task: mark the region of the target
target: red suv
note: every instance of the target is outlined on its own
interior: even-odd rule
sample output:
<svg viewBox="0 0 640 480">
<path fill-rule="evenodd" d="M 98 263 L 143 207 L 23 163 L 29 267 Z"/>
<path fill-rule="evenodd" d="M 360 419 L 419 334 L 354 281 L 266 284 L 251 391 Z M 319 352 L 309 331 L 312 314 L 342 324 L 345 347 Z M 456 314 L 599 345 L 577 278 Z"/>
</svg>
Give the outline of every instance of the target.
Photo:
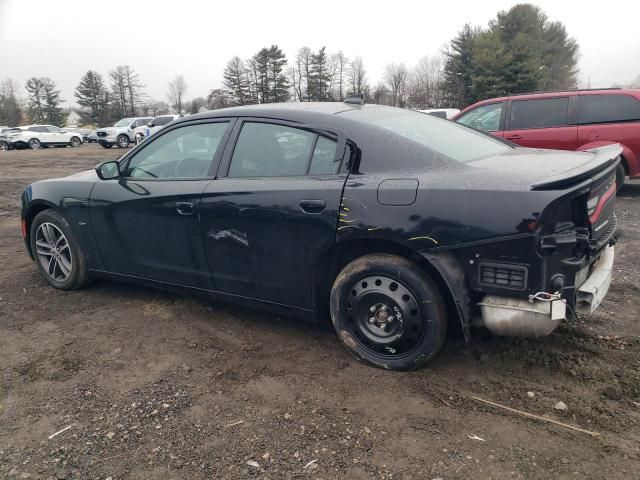
<svg viewBox="0 0 640 480">
<path fill-rule="evenodd" d="M 617 185 L 622 185 L 625 174 L 632 178 L 640 178 L 640 90 L 618 89 L 584 90 L 518 95 L 482 101 L 468 107 L 454 117 L 455 121 L 526 147 L 568 150 L 585 150 L 618 142 L 623 148 L 621 167 Z"/>
</svg>

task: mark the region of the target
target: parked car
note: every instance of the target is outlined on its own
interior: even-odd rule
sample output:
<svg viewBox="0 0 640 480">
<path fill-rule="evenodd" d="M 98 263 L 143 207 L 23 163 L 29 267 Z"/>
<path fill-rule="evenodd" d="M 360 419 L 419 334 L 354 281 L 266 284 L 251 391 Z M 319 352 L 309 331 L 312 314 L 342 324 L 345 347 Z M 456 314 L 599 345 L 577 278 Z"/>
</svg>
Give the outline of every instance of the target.
<svg viewBox="0 0 640 480">
<path fill-rule="evenodd" d="M 499 335 L 543 336 L 553 331 L 569 311 L 591 312 L 600 304 L 610 284 L 615 238 L 615 173 L 622 148 L 610 145 L 587 152 L 561 152 L 516 147 L 456 123 L 403 109 L 362 104 L 362 99 L 350 97 L 344 103 L 270 104 L 216 110 L 179 119 L 118 159 L 70 177 L 34 182 L 22 194 L 22 231 L 27 248 L 39 271 L 55 289 L 75 290 L 100 277 L 207 294 L 216 299 L 264 308 L 305 319 L 322 319 L 330 315 L 339 338 L 357 358 L 388 370 L 420 367 L 440 349 L 449 323 L 457 322 L 468 339 L 472 316 Z"/>
<path fill-rule="evenodd" d="M 183 115 L 163 115 L 154 118 L 145 125 L 137 127 L 134 131 L 134 136 L 136 144 L 140 143 L 155 133 L 163 127 L 173 121 L 181 117 Z"/>
<path fill-rule="evenodd" d="M 84 140 L 87 143 L 97 143 L 98 140 L 96 131 L 91 131 L 85 135 Z"/>
<path fill-rule="evenodd" d="M 429 109 L 419 110 L 421 113 L 425 113 L 442 118 L 447 119 L 451 119 L 460 112 L 460 109 L 454 108 L 443 108 L 441 109 Z"/>
<path fill-rule="evenodd" d="M 12 148 L 11 143 L 9 139 L 4 132 L 0 132 L 0 151 L 6 151 L 11 149 Z"/>
<path fill-rule="evenodd" d="M 82 143 L 82 139 L 80 134 L 50 125 L 29 125 L 11 129 L 7 134 L 11 144 L 15 148 L 23 148 L 40 149 L 41 147 L 64 146 L 79 147 Z"/>
<path fill-rule="evenodd" d="M 100 145 L 106 148 L 110 148 L 116 144 L 119 148 L 125 148 L 129 146 L 129 144 L 135 141 L 134 132 L 137 127 L 147 124 L 152 119 L 149 117 L 137 117 L 133 118 L 124 118 L 117 122 L 111 127 L 96 130 L 97 140 Z"/>
<path fill-rule="evenodd" d="M 527 147 L 560 149 L 565 150 L 584 150 L 617 143 L 623 147 L 617 178 L 618 187 L 622 186 L 625 176 L 640 178 L 640 90 L 618 89 L 602 89 L 598 90 L 585 90 L 519 95 L 491 99 L 477 103 L 465 109 L 453 119 L 458 122 Z"/>
</svg>

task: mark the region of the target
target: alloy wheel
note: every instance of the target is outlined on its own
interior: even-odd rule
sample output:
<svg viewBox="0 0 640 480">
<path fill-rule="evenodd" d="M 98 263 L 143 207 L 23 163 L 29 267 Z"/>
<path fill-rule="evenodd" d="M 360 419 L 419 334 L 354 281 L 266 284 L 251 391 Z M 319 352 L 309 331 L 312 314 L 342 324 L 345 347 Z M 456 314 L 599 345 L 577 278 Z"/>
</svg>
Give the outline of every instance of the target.
<svg viewBox="0 0 640 480">
<path fill-rule="evenodd" d="M 7 151 L 9 150 L 9 146 L 8 143 L 4 142 L 0 142 L 0 151 Z"/>
<path fill-rule="evenodd" d="M 424 329 L 420 306 L 415 296 L 406 286 L 394 279 L 383 276 L 370 276 L 358 281 L 352 288 L 349 297 L 346 301 L 347 315 L 351 332 L 361 345 L 374 354 L 387 357 L 400 357 L 408 354 L 418 345 L 424 334 Z"/>
<path fill-rule="evenodd" d="M 35 240 L 37 257 L 44 270 L 50 278 L 58 282 L 65 282 L 70 276 L 72 272 L 73 263 L 70 246 L 67 239 L 61 230 L 54 223 L 45 222 L 38 227 Z"/>
<path fill-rule="evenodd" d="M 29 147 L 32 149 L 36 150 L 40 148 L 41 146 L 41 144 L 39 140 L 35 139 L 31 139 L 30 141 L 29 139 Z"/>
</svg>

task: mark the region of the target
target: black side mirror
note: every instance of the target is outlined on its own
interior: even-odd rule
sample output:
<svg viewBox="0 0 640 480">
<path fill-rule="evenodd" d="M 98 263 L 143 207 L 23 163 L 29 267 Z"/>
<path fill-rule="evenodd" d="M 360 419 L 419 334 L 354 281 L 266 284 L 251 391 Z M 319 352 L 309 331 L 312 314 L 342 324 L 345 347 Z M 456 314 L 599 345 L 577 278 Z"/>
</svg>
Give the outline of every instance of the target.
<svg viewBox="0 0 640 480">
<path fill-rule="evenodd" d="M 153 122 L 150 122 L 146 125 L 149 127 L 153 127 L 155 126 Z"/>
<path fill-rule="evenodd" d="M 117 178 L 120 176 L 119 165 L 117 161 L 112 160 L 99 164 L 95 169 L 98 176 L 101 180 L 108 180 Z"/>
</svg>

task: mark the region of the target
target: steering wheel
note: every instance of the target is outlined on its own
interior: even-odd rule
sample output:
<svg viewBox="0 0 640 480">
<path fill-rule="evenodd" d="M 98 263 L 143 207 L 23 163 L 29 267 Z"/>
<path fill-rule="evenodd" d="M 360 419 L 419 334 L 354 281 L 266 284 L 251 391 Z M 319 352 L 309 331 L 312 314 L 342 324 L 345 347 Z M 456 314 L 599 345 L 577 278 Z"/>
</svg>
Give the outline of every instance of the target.
<svg viewBox="0 0 640 480">
<path fill-rule="evenodd" d="M 174 168 L 174 172 L 176 177 L 180 178 L 201 177 L 206 176 L 207 173 L 206 168 L 206 163 L 199 159 L 191 157 L 187 157 L 178 161 Z"/>
</svg>

